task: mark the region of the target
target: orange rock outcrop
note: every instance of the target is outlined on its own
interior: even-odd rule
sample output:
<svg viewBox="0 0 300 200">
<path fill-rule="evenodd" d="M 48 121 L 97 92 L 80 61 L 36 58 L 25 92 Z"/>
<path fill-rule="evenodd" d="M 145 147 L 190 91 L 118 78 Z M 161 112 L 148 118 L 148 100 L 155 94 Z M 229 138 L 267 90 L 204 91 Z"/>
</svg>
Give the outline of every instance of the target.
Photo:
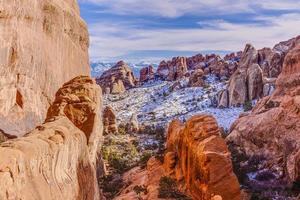
<svg viewBox="0 0 300 200">
<path fill-rule="evenodd" d="M 55 102 L 49 108 L 46 121 L 27 134 L 23 138 L 9 140 L 0 144 L 0 199 L 4 200 L 17 199 L 29 200 L 34 199 L 72 200 L 77 199 L 95 200 L 101 198 L 99 192 L 96 177 L 96 155 L 102 131 L 101 119 L 99 114 L 101 110 L 101 91 L 94 81 L 88 77 L 84 76 L 75 78 L 63 85 L 56 94 Z"/>
<path fill-rule="evenodd" d="M 196 200 L 210 200 L 214 199 L 233 200 L 240 200 L 240 185 L 232 169 L 231 158 L 224 139 L 220 136 L 220 132 L 215 119 L 213 117 L 205 115 L 199 115 L 191 118 L 184 124 L 177 120 L 172 121 L 169 125 L 167 143 L 167 150 L 165 155 L 163 164 L 154 157 L 149 160 L 146 169 L 135 168 L 125 174 L 123 178 L 126 183 L 130 183 L 127 187 L 123 189 L 121 193 L 116 199 L 121 200 L 129 200 L 131 199 L 138 200 L 140 197 L 147 200 L 158 200 L 160 178 L 164 176 L 169 176 L 177 181 L 179 190 Z M 134 186 L 144 186 L 148 192 L 139 196 L 133 191 Z"/>
<path fill-rule="evenodd" d="M 191 118 L 183 125 L 180 121 L 175 120 L 169 125 L 167 143 L 167 153 L 165 157 L 164 167 L 167 174 L 175 178 L 180 183 L 184 183 L 183 186 L 190 194 L 194 199 L 203 200 L 209 200 L 214 196 L 220 196 L 224 200 L 240 200 L 240 188 L 239 183 L 232 169 L 231 156 L 224 139 L 220 136 L 220 132 L 216 121 L 213 117 L 205 115 L 199 115 Z"/>
<path fill-rule="evenodd" d="M 260 168 L 255 170 L 267 170 L 273 174 L 273 181 L 282 180 L 287 183 L 285 187 L 294 182 L 300 177 L 299 159 L 300 157 L 299 147 L 300 143 L 300 86 L 300 46 L 299 44 L 289 52 L 285 58 L 282 71 L 276 82 L 276 89 L 272 95 L 264 98 L 259 101 L 251 113 L 238 119 L 233 125 L 230 135 L 227 138 L 227 140 L 235 151 L 242 155 L 249 157 L 260 157 L 259 164 Z"/>
</svg>

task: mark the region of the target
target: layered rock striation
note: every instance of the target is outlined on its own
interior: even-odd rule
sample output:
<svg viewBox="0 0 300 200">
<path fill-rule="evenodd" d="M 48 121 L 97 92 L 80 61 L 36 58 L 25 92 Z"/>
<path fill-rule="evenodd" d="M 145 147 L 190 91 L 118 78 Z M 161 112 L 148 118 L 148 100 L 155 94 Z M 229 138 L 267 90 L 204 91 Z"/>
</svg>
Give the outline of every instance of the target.
<svg viewBox="0 0 300 200">
<path fill-rule="evenodd" d="M 79 75 L 90 75 L 89 60 L 88 56 L 89 38 L 86 24 L 80 17 L 79 8 L 76 0 L 47 0 L 43 1 L 37 0 L 19 1 L 4 0 L 0 2 L 0 80 L 1 84 L 0 93 L 0 119 L 1 129 L 7 134 L 20 136 L 33 128 L 44 120 L 48 108 L 54 99 L 55 93 L 63 83 Z"/>
<path fill-rule="evenodd" d="M 67 82 L 56 94 L 55 102 L 49 108 L 46 121 L 22 138 L 9 140 L 0 145 L 0 199 L 22 199 L 26 200 L 35 199 L 55 199 L 59 200 L 64 199 L 82 199 L 91 200 L 100 199 L 96 177 L 96 155 L 102 131 L 101 119 L 99 115 L 101 108 L 101 91 L 94 81 L 84 75 Z"/>
</svg>

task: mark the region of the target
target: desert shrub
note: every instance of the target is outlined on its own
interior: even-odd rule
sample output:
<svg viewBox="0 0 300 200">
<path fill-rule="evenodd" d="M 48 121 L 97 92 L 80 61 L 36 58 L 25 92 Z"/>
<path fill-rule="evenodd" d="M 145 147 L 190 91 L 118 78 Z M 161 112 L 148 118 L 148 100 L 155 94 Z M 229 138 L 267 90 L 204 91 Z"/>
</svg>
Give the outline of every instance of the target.
<svg viewBox="0 0 300 200">
<path fill-rule="evenodd" d="M 263 171 L 258 173 L 255 178 L 256 180 L 261 181 L 268 181 L 272 179 L 275 179 L 276 177 L 271 171 L 267 170 L 268 171 Z"/>
<path fill-rule="evenodd" d="M 246 101 L 243 105 L 244 112 L 246 112 L 251 111 L 253 107 L 252 106 L 252 102 L 250 101 Z"/>
<path fill-rule="evenodd" d="M 126 135 L 127 134 L 126 129 L 126 128 L 125 124 L 121 123 L 118 127 L 118 133 L 121 135 Z"/>
<path fill-rule="evenodd" d="M 138 160 L 138 152 L 135 145 L 128 141 L 128 138 L 124 136 L 116 136 L 108 135 L 110 136 L 106 136 L 106 140 L 102 147 L 102 153 L 103 159 L 104 159 L 108 162 L 109 166 L 110 167 L 115 171 L 119 173 L 123 173 L 124 171 L 129 169 L 134 166 L 135 166 Z"/>
<path fill-rule="evenodd" d="M 159 183 L 159 193 L 158 197 L 161 198 L 171 198 L 183 200 L 188 200 L 192 199 L 190 198 L 178 190 L 176 181 L 173 179 L 167 176 L 162 176 Z"/>
<path fill-rule="evenodd" d="M 141 166 L 142 167 L 146 167 L 148 160 L 151 158 L 152 154 L 152 153 L 147 151 L 143 153 L 140 159 L 139 163 Z"/>
<path fill-rule="evenodd" d="M 265 104 L 265 108 L 267 109 L 276 108 L 274 107 L 279 107 L 280 105 L 280 103 L 275 101 L 270 100 Z"/>
<path fill-rule="evenodd" d="M 113 174 L 115 175 L 111 175 L 103 177 L 100 181 L 100 185 L 103 193 L 104 193 L 104 196 L 108 199 L 113 199 L 113 197 L 115 197 L 124 186 L 125 184 L 120 174 Z"/>
<path fill-rule="evenodd" d="M 133 189 L 136 194 L 139 195 L 142 193 L 147 194 L 147 188 L 145 186 L 137 185 L 136 187 L 135 185 Z"/>
</svg>

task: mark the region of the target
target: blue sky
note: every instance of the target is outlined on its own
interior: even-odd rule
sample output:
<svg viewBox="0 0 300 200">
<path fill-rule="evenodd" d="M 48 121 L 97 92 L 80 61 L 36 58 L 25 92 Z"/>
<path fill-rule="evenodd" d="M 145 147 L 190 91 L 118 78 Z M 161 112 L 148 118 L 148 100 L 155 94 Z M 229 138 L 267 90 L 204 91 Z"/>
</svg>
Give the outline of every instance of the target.
<svg viewBox="0 0 300 200">
<path fill-rule="evenodd" d="M 230 51 L 234 51 L 243 50 L 245 43 L 252 43 L 256 48 L 271 47 L 279 41 L 288 39 L 300 34 L 300 0 L 218 0 L 79 0 L 81 11 L 81 15 L 88 24 L 91 38 L 90 51 L 91 60 L 112 61 L 123 59 L 127 61 L 141 60 L 152 61 L 179 55 L 192 55 L 201 52 L 207 53 L 215 51 L 220 54 Z"/>
</svg>

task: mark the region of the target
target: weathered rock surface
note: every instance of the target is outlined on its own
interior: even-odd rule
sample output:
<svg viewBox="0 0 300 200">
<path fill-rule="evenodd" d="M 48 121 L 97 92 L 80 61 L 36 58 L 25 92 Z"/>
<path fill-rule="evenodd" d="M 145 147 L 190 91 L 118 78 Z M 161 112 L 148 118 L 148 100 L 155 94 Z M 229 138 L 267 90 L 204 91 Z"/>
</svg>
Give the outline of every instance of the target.
<svg viewBox="0 0 300 200">
<path fill-rule="evenodd" d="M 110 106 L 106 106 L 103 112 L 103 119 L 104 133 L 107 134 L 112 133 L 116 133 L 118 132 L 116 116 L 112 107 Z"/>
<path fill-rule="evenodd" d="M 278 43 L 280 44 L 275 45 L 273 49 L 265 48 L 257 50 L 252 46 L 250 44 L 246 45 L 245 49 L 241 56 L 241 60 L 235 72 L 231 77 L 228 87 L 229 96 L 229 100 L 226 104 L 232 106 L 240 105 L 252 100 L 257 99 L 270 94 L 274 87 L 274 84 L 264 80 L 277 78 L 282 70 L 283 62 L 286 55 L 295 45 L 300 43 L 300 36 L 286 41 Z M 230 59 L 232 55 L 228 55 L 225 59 Z M 233 64 L 230 68 L 234 68 Z M 226 73 L 226 69 L 224 72 Z"/>
<path fill-rule="evenodd" d="M 137 81 L 134 76 L 132 71 L 129 67 L 124 61 L 119 61 L 115 66 L 108 70 L 103 73 L 100 77 L 96 79 L 97 83 L 98 84 L 99 84 L 104 92 L 110 94 L 119 94 L 125 92 L 125 90 L 129 89 L 136 86 Z"/>
<path fill-rule="evenodd" d="M 21 199 L 25 200 L 38 199 L 53 199 L 57 200 L 66 199 L 85 199 L 89 200 L 100 199 L 96 177 L 95 164 L 96 166 L 96 154 L 102 131 L 102 127 L 99 114 L 101 109 L 101 91 L 94 81 L 87 77 L 82 76 L 74 79 L 66 83 L 56 94 L 55 100 L 51 107 L 49 108 L 46 121 L 22 138 L 9 140 L 0 145 L 0 199 L 6 200 L 13 199 Z"/>
<path fill-rule="evenodd" d="M 157 71 L 158 76 L 165 80 L 172 81 L 177 80 L 184 77 L 188 70 L 187 65 L 187 58 L 185 57 L 175 57 L 170 61 L 162 61 L 159 65 Z"/>
<path fill-rule="evenodd" d="M 121 191 L 120 195 L 113 199 L 118 200 L 138 200 L 142 198 L 142 199 L 147 200 L 159 200 L 158 196 L 159 192 L 158 191 L 160 178 L 164 175 L 164 171 L 163 166 L 160 161 L 153 157 L 148 161 L 146 169 L 141 169 L 140 167 L 136 167 L 132 169 L 124 174 L 123 179 L 125 183 L 129 183 L 129 185 Z M 135 185 L 136 186 L 141 186 L 145 187 L 147 191 L 146 193 L 142 193 L 138 195 L 134 190 Z"/>
<path fill-rule="evenodd" d="M 162 163 L 153 156 L 148 162 L 145 170 L 137 167 L 125 173 L 123 177 L 124 182 L 128 184 L 115 199 L 122 200 L 136 200 L 140 199 L 151 200 L 159 200 L 160 183 L 161 177 L 168 176 L 176 180 L 179 191 L 198 200 L 211 200 L 215 199 L 232 200 L 240 200 L 240 187 L 236 177 L 232 171 L 231 158 L 224 139 L 221 138 L 219 129 L 214 118 L 210 116 L 202 115 L 192 117 L 187 121 L 186 125 L 175 119 L 169 126 L 168 132 L 167 149 L 164 159 L 164 163 Z M 134 186 L 143 186 L 147 192 L 142 192 L 138 195 L 134 190 Z"/>
<path fill-rule="evenodd" d="M 229 97 L 229 101 L 228 105 L 233 106 L 240 105 L 244 103 L 249 100 L 252 100 L 257 97 L 261 96 L 262 91 L 263 87 L 262 82 L 262 72 L 258 68 L 259 66 L 257 65 L 258 61 L 258 52 L 251 44 L 247 44 L 244 50 L 238 67 L 234 74 L 231 76 L 228 87 Z M 258 91 L 254 90 L 258 88 L 260 89 Z M 251 84 L 248 83 L 248 80 L 250 80 Z"/>
<path fill-rule="evenodd" d="M 191 87 L 200 87 L 204 86 L 205 82 L 204 81 L 204 73 L 202 69 L 198 69 L 192 72 L 190 78 L 189 76 L 189 81 L 188 85 Z"/>
<path fill-rule="evenodd" d="M 167 153 L 165 157 L 164 168 L 166 173 L 176 178 L 178 182 L 184 183 L 184 188 L 186 188 L 194 199 L 205 200 L 209 200 L 215 196 L 220 196 L 224 200 L 240 200 L 240 187 L 237 179 L 232 170 L 231 157 L 226 145 L 225 140 L 221 138 L 219 129 L 215 120 L 212 116 L 200 115 L 190 118 L 185 125 L 176 120 L 171 123 L 168 130 L 167 149 Z"/>
<path fill-rule="evenodd" d="M 0 78 L 1 85 L 0 92 L 0 119 L 1 129 L 8 134 L 20 136 L 33 128 L 44 120 L 48 108 L 54 99 L 55 93 L 63 83 L 79 75 L 90 75 L 88 52 L 89 40 L 87 27 L 84 21 L 80 18 L 79 9 L 76 0 L 47 0 L 43 1 L 37 0 L 20 1 L 2 0 L 0 3 Z"/>
<path fill-rule="evenodd" d="M 300 144 L 300 117 L 299 113 L 300 107 L 300 44 L 288 53 L 285 59 L 282 71 L 276 83 L 276 88 L 272 95 L 264 98 L 260 100 L 251 113 L 238 119 L 233 125 L 230 135 L 226 138 L 235 153 L 246 158 L 258 158 L 256 168 L 245 173 L 266 171 L 273 175 L 265 180 L 261 180 L 257 177 L 254 177 L 256 183 L 264 183 L 264 187 L 258 186 L 262 190 L 266 190 L 275 187 L 290 187 L 300 176 L 299 162 L 300 154 L 299 150 Z M 238 164 L 240 168 L 246 164 L 240 160 Z"/>
<path fill-rule="evenodd" d="M 140 71 L 140 78 L 139 80 L 141 83 L 146 82 L 150 80 L 153 80 L 155 78 L 155 74 L 153 66 L 150 65 L 150 66 L 142 68 Z"/>
</svg>

